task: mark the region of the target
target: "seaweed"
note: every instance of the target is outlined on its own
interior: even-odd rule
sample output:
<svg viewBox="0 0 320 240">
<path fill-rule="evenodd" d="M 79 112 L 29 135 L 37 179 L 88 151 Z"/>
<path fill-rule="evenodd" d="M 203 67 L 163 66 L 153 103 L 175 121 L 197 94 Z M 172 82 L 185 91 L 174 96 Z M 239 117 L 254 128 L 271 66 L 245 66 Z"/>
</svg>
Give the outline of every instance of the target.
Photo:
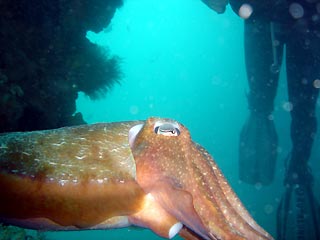
<svg viewBox="0 0 320 240">
<path fill-rule="evenodd" d="M 40 0 L 2 0 L 0 4 L 1 13 L 0 18 L 0 132 L 40 130 L 85 123 L 80 112 L 74 116 L 76 109 L 75 103 L 79 92 L 83 92 L 93 99 L 104 97 L 114 84 L 121 82 L 120 62 L 118 57 L 109 55 L 108 51 L 90 42 L 86 37 L 87 31 L 102 31 L 110 22 L 117 8 L 122 6 L 122 0 L 74 0 L 68 1 L 62 0 L 58 1 Z"/>
</svg>

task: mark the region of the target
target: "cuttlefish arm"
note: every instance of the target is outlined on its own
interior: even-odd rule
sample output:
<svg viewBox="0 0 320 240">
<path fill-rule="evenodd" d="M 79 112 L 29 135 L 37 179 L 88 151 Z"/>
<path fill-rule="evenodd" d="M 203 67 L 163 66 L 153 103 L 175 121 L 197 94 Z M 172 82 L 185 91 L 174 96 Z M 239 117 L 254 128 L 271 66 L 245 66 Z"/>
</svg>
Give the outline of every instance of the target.
<svg viewBox="0 0 320 240">
<path fill-rule="evenodd" d="M 180 231 L 180 235 L 186 239 L 273 239 L 255 223 L 233 192 L 210 156 L 203 148 L 192 142 L 187 129 L 177 122 L 167 119 L 151 118 L 145 121 L 99 124 L 62 128 L 54 130 L 20 133 L 0 134 L 0 187 L 1 191 L 0 204 L 0 222 L 36 229 L 59 230 L 99 229 L 122 227 L 133 225 L 149 228 L 162 237 L 171 238 Z"/>
<path fill-rule="evenodd" d="M 132 151 L 136 164 L 137 170 L 137 181 L 144 191 L 151 194 L 160 204 L 166 211 L 184 224 L 185 228 L 181 231 L 182 235 L 188 239 L 271 239 L 273 238 L 255 222 L 234 193 L 216 164 L 212 158 L 205 149 L 191 140 L 188 130 L 182 125 L 174 121 L 167 119 L 162 119 L 152 118 L 147 120 L 131 144 Z"/>
</svg>

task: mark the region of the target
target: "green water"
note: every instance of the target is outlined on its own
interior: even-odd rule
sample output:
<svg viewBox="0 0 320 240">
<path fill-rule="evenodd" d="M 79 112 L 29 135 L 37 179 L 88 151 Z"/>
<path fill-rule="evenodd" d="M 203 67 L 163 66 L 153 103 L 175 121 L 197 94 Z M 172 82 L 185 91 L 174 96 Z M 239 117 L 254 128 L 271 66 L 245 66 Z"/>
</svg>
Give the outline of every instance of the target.
<svg viewBox="0 0 320 240">
<path fill-rule="evenodd" d="M 88 33 L 88 37 L 91 41 L 108 48 L 110 52 L 122 58 L 122 68 L 124 76 L 121 85 L 116 85 L 106 98 L 98 101 L 92 101 L 81 93 L 77 102 L 77 111 L 81 112 L 88 123 L 145 119 L 151 116 L 169 117 L 181 122 L 188 127 L 194 140 L 206 148 L 213 156 L 234 189 L 258 223 L 275 236 L 276 209 L 282 192 L 283 161 L 290 151 L 289 130 L 289 114 L 283 106 L 287 100 L 285 79 L 282 75 L 276 103 L 275 121 L 279 136 L 280 145 L 275 182 L 269 187 L 253 186 L 238 182 L 238 144 L 240 130 L 248 114 L 246 96 L 248 89 L 245 71 L 243 47 L 243 22 L 228 8 L 225 14 L 218 15 L 209 9 L 199 0 L 132 0 L 125 2 L 124 6 L 117 11 L 110 26 L 100 34 Z M 150 231 L 129 229 L 59 233 L 49 233 L 49 239 L 106 239 L 110 240 L 123 239 L 161 239 Z M 317 137 L 313 156 L 311 160 L 313 165 L 319 157 L 319 137 Z M 319 171 L 314 171 L 315 178 L 319 180 Z"/>
</svg>

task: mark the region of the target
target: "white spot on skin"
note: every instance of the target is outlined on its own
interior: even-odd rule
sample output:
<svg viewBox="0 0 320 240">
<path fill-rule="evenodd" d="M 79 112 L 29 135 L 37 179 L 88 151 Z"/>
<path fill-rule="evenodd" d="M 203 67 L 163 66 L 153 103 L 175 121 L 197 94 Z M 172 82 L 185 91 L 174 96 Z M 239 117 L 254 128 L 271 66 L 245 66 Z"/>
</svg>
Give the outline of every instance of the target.
<svg viewBox="0 0 320 240">
<path fill-rule="evenodd" d="M 64 186 L 67 182 L 68 184 L 68 180 L 59 180 L 59 184 L 62 186 Z"/>
<path fill-rule="evenodd" d="M 178 222 L 176 223 L 172 226 L 171 227 L 168 233 L 169 240 L 170 239 L 171 239 L 176 235 L 179 233 L 183 226 L 182 223 Z"/>
<path fill-rule="evenodd" d="M 60 143 L 54 143 L 51 145 L 56 146 L 60 146 L 64 144 L 66 144 L 66 142 L 64 141 Z"/>
<path fill-rule="evenodd" d="M 81 160 L 87 157 L 86 155 L 82 156 L 74 156 L 79 160 Z"/>
</svg>

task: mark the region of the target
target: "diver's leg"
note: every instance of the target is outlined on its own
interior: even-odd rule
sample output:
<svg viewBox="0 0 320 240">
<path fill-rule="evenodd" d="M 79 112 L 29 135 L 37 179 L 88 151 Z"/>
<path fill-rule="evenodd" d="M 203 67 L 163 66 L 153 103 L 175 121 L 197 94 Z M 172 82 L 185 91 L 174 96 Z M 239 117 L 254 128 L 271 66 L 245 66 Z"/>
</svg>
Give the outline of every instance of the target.
<svg viewBox="0 0 320 240">
<path fill-rule="evenodd" d="M 272 66 L 273 62 L 273 53 L 270 26 L 270 22 L 258 20 L 251 20 L 249 19 L 245 21 L 245 53 L 246 69 L 249 87 L 248 102 L 249 100 L 249 109 L 253 112 L 265 114 L 269 115 L 273 111 L 279 75 L 279 71 L 273 71 Z M 277 48 L 277 61 L 279 65 L 279 70 L 281 64 L 283 48 L 283 45 L 279 39 L 275 39 Z"/>
<path fill-rule="evenodd" d="M 242 181 L 252 184 L 267 184 L 271 183 L 273 179 L 277 154 L 277 135 L 271 114 L 273 110 L 274 100 L 276 93 L 279 74 L 279 71 L 273 71 L 272 64 L 276 61 L 280 66 L 282 53 L 282 45 L 279 40 L 276 53 L 277 58 L 274 62 L 270 28 L 270 22 L 267 22 L 249 19 L 245 21 L 245 57 L 247 74 L 249 89 L 248 99 L 250 114 L 240 133 L 239 156 L 239 176 Z"/>
<path fill-rule="evenodd" d="M 307 171 L 307 161 L 309 160 L 313 143 L 317 128 L 316 113 L 316 105 L 320 84 L 320 38 L 311 32 L 304 33 L 298 32 L 292 32 L 292 36 L 289 39 L 287 45 L 287 57 L 286 55 L 289 100 L 292 104 L 291 119 L 292 117 L 291 128 L 292 150 L 292 155 L 289 164 L 288 169 L 291 173 L 295 173 L 299 172 L 304 175 Z"/>
</svg>

